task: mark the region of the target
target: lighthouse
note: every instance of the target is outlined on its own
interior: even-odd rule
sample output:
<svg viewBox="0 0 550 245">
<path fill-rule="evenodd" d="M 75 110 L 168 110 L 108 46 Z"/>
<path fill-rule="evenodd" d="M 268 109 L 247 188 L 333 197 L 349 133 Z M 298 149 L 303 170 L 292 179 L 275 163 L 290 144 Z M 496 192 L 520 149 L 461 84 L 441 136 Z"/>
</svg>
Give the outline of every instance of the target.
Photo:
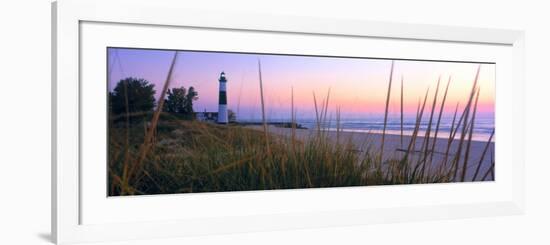
<svg viewBox="0 0 550 245">
<path fill-rule="evenodd" d="M 219 101 L 218 112 L 217 123 L 222 124 L 227 124 L 228 122 L 227 98 L 227 89 L 226 85 L 227 81 L 225 75 L 226 74 L 222 71 L 220 75 L 219 82 Z"/>
</svg>

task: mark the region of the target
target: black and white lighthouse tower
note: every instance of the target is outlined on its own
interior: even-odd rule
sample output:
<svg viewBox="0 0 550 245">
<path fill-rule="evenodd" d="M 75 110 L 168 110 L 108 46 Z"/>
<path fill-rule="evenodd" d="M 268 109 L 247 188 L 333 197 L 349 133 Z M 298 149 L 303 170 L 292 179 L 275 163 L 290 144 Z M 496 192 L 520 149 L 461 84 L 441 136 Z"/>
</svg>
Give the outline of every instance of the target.
<svg viewBox="0 0 550 245">
<path fill-rule="evenodd" d="M 225 75 L 226 74 L 222 71 L 220 75 L 219 82 L 219 100 L 218 115 L 217 122 L 220 124 L 226 124 L 228 123 L 228 119 L 227 98 L 227 89 L 226 85 L 227 81 Z"/>
</svg>

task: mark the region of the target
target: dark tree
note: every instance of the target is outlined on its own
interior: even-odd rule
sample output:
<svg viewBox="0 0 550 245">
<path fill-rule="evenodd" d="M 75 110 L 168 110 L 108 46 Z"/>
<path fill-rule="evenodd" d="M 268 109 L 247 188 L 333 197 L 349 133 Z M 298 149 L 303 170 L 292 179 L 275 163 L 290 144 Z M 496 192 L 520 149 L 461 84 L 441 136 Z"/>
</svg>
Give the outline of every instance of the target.
<svg viewBox="0 0 550 245">
<path fill-rule="evenodd" d="M 193 101 L 198 100 L 198 94 L 194 88 L 190 86 L 188 90 L 183 87 L 179 88 L 173 88 L 168 90 L 167 97 L 165 101 L 163 109 L 167 112 L 176 113 L 181 115 L 187 119 L 194 119 Z"/>
<path fill-rule="evenodd" d="M 185 112 L 185 106 L 187 97 L 187 93 L 185 88 L 183 87 L 179 87 L 181 88 L 175 88 L 169 89 L 165 101 L 163 108 L 164 111 L 174 113 L 179 113 L 184 114 Z"/>
<path fill-rule="evenodd" d="M 193 101 L 198 100 L 198 92 L 192 87 L 193 86 L 189 87 L 188 94 L 187 92 L 184 108 L 184 112 L 186 115 L 190 115 L 193 116 L 194 114 L 193 105 Z"/>
<path fill-rule="evenodd" d="M 147 112 L 153 110 L 155 103 L 155 94 L 154 85 L 143 79 L 129 77 L 119 81 L 111 93 L 109 93 L 110 101 L 110 106 L 113 113 L 116 114 L 140 112 Z"/>
</svg>

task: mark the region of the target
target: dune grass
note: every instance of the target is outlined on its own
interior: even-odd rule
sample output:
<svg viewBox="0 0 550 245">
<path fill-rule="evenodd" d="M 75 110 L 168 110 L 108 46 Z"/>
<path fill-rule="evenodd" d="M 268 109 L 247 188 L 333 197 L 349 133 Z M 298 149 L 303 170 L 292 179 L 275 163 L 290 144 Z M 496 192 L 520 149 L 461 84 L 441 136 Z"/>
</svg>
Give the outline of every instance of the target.
<svg viewBox="0 0 550 245">
<path fill-rule="evenodd" d="M 403 153 L 383 157 L 385 134 L 384 129 L 379 147 L 368 147 L 360 152 L 350 138 L 341 138 L 340 107 L 336 108 L 336 140 L 330 137 L 328 126 L 332 116 L 328 115 L 330 92 L 318 103 L 315 92 L 312 99 L 316 113 L 317 127 L 310 140 L 296 139 L 296 127 L 291 127 L 291 136 L 287 137 L 269 133 L 264 113 L 265 107 L 262 97 L 262 131 L 238 125 L 219 125 L 204 122 L 183 120 L 175 115 L 162 112 L 162 103 L 158 105 L 155 112 L 127 115 L 125 121 L 117 120 L 117 116 L 110 116 L 108 165 L 109 196 L 259 190 L 405 184 L 457 182 L 483 180 L 494 174 L 494 164 L 487 172 L 481 173 L 480 167 L 488 151 L 492 135 L 487 144 L 479 161 L 470 164 L 468 157 L 471 145 L 479 90 L 477 85 L 478 71 L 465 107 L 456 124 L 458 105 L 454 115 L 453 123 L 444 158 L 437 169 L 431 169 L 436 139 L 430 132 L 432 121 L 436 121 L 435 134 L 438 132 L 450 79 L 437 113 L 438 87 L 433 96 L 431 110 L 427 111 L 426 104 L 429 99 L 429 88 L 422 102 L 418 104 L 415 127 Z M 424 119 L 423 115 L 429 113 L 429 130 L 424 136 L 420 136 L 420 126 Z M 387 119 L 393 70 L 393 63 L 388 88 L 384 125 Z M 290 107 L 292 121 L 295 126 L 294 94 L 291 89 L 292 101 Z M 258 60 L 259 89 L 263 98 L 261 65 Z M 473 179 L 466 179 L 466 170 L 471 167 L 476 169 Z M 172 69 L 176 59 L 176 53 L 165 84 L 170 83 Z M 458 134 L 459 138 L 456 151 L 450 148 Z M 418 139 L 422 139 L 420 154 L 415 152 Z M 129 121 L 129 116 L 142 119 Z M 401 104 L 404 96 L 401 92 Z"/>
</svg>

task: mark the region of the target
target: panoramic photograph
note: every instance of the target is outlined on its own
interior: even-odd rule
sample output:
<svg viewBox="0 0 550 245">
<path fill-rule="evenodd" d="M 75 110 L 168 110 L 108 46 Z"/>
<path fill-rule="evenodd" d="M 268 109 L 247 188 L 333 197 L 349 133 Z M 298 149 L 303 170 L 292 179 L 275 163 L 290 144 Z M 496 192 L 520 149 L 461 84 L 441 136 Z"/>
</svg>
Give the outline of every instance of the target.
<svg viewBox="0 0 550 245">
<path fill-rule="evenodd" d="M 495 181 L 495 63 L 354 57 L 317 56 L 293 54 L 272 54 L 109 47 L 107 51 L 107 165 L 108 196 L 142 195 L 342 187 Z"/>
</svg>

